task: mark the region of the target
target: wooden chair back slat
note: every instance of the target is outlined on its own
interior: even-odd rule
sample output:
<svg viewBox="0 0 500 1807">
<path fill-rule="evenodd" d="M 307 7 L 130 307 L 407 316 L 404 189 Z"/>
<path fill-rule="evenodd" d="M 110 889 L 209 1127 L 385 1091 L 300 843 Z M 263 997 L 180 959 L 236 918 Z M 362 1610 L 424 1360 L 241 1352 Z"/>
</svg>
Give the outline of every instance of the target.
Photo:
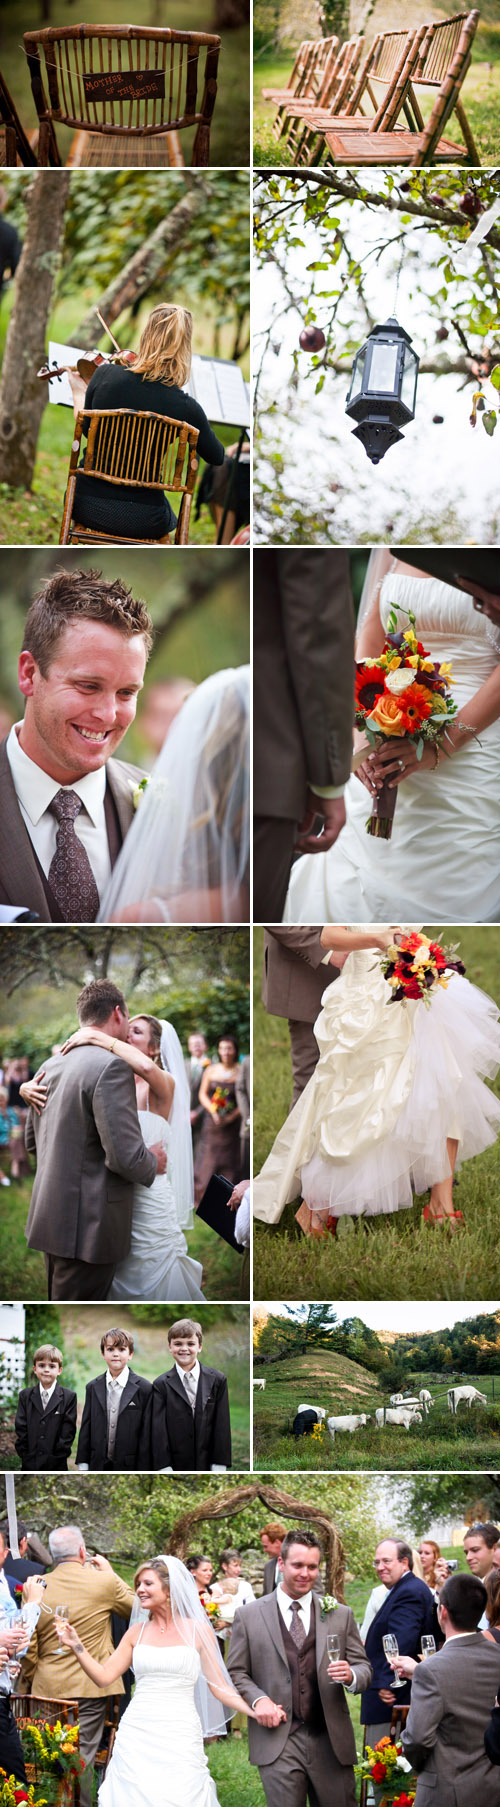
<svg viewBox="0 0 500 1807">
<path fill-rule="evenodd" d="M 368 129 L 370 134 L 379 131 L 389 131 L 395 124 L 409 89 L 409 84 L 418 56 L 420 45 L 427 32 L 427 27 L 424 23 L 415 31 L 409 33 L 385 96 Z"/>
<path fill-rule="evenodd" d="M 318 108 L 325 110 L 333 117 L 347 102 L 356 73 L 362 49 L 362 37 L 356 36 L 344 43 L 335 57 L 331 58 L 325 70 L 323 83 L 316 101 L 311 105 L 311 109 L 304 107 L 300 116 L 292 119 L 288 140 L 289 146 L 295 150 L 293 160 L 296 164 L 314 162 L 313 150 L 317 134 L 314 126 L 309 123 L 313 112 Z"/>
<path fill-rule="evenodd" d="M 479 19 L 479 13 L 475 9 L 466 17 L 461 29 L 458 45 L 435 101 L 429 121 L 424 130 L 420 163 L 432 162 L 433 154 L 448 118 L 456 108 L 465 138 L 474 144 L 460 101 L 460 93 L 471 58 L 471 48 Z M 477 152 L 475 161 L 479 162 L 479 156 Z"/>
<path fill-rule="evenodd" d="M 90 476 L 132 488 L 175 492 L 182 497 L 175 538 L 175 544 L 187 544 L 191 503 L 196 478 L 198 429 L 164 416 L 146 412 L 92 410 L 78 415 L 75 427 L 59 544 L 68 544 L 77 531 L 71 525 L 77 480 Z M 92 530 L 78 529 L 78 543 L 82 542 L 85 534 L 92 540 L 112 541 L 116 536 L 96 533 Z M 81 439 L 84 421 L 89 424 L 86 443 Z"/>
<path fill-rule="evenodd" d="M 439 85 L 444 78 L 459 44 L 462 28 L 468 17 L 467 13 L 452 16 L 449 20 L 432 23 L 429 28 L 426 39 L 422 46 L 413 82 L 424 82 L 429 85 Z"/>
<path fill-rule="evenodd" d="M 54 120 L 77 130 L 107 136 L 127 134 L 144 137 L 181 130 L 194 124 L 202 128 L 195 141 L 192 162 L 208 162 L 210 125 L 215 102 L 220 38 L 214 34 L 139 27 L 74 26 L 58 29 L 50 27 L 24 34 L 38 118 L 53 131 Z M 198 97 L 200 51 L 205 53 L 204 85 L 201 105 Z M 42 77 L 42 56 L 45 64 L 48 92 L 47 98 Z"/>
</svg>

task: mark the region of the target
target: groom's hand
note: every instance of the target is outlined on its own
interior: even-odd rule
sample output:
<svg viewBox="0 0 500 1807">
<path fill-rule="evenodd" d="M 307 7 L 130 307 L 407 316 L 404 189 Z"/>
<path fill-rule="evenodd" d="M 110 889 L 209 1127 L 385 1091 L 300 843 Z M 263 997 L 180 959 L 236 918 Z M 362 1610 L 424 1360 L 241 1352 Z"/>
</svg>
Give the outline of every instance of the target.
<svg viewBox="0 0 500 1807">
<path fill-rule="evenodd" d="M 254 1704 L 254 1708 L 255 1716 L 261 1725 L 274 1729 L 284 1720 L 286 1720 L 286 1713 L 283 1707 L 275 1703 L 268 1697 L 262 1695 Z"/>
<path fill-rule="evenodd" d="M 153 1144 L 150 1151 L 153 1152 L 157 1161 L 157 1171 L 161 1174 L 165 1173 L 167 1164 L 166 1150 L 162 1144 Z"/>
<path fill-rule="evenodd" d="M 345 801 L 343 796 L 331 798 L 320 797 L 309 788 L 306 797 L 306 810 L 303 818 L 298 827 L 295 847 L 302 853 L 307 852 L 318 853 L 327 851 L 335 842 L 346 821 Z M 313 832 L 318 817 L 322 819 L 321 826 Z"/>
</svg>

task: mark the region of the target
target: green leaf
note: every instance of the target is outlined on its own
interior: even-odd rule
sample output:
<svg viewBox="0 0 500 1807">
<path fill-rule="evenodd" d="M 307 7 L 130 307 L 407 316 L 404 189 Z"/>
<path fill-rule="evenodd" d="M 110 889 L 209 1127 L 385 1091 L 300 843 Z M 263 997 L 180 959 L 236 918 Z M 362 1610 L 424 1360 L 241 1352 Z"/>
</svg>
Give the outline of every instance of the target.
<svg viewBox="0 0 500 1807">
<path fill-rule="evenodd" d="M 486 411 L 482 416 L 482 423 L 486 432 L 489 437 L 493 436 L 497 422 L 497 415 L 495 410 Z"/>
<path fill-rule="evenodd" d="M 315 386 L 315 394 L 318 394 L 322 389 L 324 385 L 326 374 L 323 370 Z"/>
<path fill-rule="evenodd" d="M 489 380 L 497 390 L 500 390 L 500 363 L 491 370 Z"/>
<path fill-rule="evenodd" d="M 422 758 L 424 749 L 424 742 L 421 736 L 416 743 L 415 749 L 417 760 L 420 762 Z"/>
</svg>

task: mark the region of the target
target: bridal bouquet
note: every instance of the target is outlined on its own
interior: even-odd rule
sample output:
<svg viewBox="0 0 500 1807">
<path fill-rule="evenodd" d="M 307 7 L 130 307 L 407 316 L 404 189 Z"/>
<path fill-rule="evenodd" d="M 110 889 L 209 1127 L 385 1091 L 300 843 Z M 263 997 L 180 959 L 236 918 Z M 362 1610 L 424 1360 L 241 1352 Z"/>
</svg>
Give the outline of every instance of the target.
<svg viewBox="0 0 500 1807">
<path fill-rule="evenodd" d="M 417 637 L 415 615 L 408 609 L 409 629 L 397 631 L 397 612 L 392 610 L 388 623 L 388 631 L 381 655 L 375 659 L 368 658 L 357 664 L 355 685 L 355 721 L 357 726 L 364 729 L 370 748 L 381 745 L 391 737 L 406 738 L 415 748 L 418 761 L 422 758 L 425 745 L 439 746 L 457 711 L 450 689 L 451 665 L 434 663 Z M 391 836 L 398 789 L 385 782 L 373 803 L 372 814 L 367 823 L 367 833 L 389 840 Z"/>
<path fill-rule="evenodd" d="M 380 1801 L 382 1795 L 387 1807 L 396 1807 L 402 1803 L 406 1807 L 415 1801 L 415 1790 L 408 1793 L 402 1789 L 403 1778 L 412 1776 L 411 1765 L 404 1756 L 401 1742 L 393 1742 L 387 1734 L 379 1740 L 374 1748 L 367 1745 L 364 1757 L 360 1763 L 355 1766 L 355 1775 L 364 1781 L 370 1781 Z"/>
<path fill-rule="evenodd" d="M 225 1116 L 234 1111 L 234 1097 L 229 1089 L 222 1084 L 217 1084 L 213 1092 L 211 1099 L 211 1107 L 214 1115 L 223 1120 Z"/>
<path fill-rule="evenodd" d="M 382 971 L 392 991 L 389 1003 L 407 998 L 422 1001 L 429 1007 L 432 995 L 438 988 L 447 989 L 446 971 L 453 971 L 464 976 L 466 970 L 462 961 L 456 958 L 456 945 L 444 949 L 438 941 L 430 941 L 428 937 L 415 931 L 401 936 L 398 943 L 389 947 L 381 957 Z"/>
</svg>

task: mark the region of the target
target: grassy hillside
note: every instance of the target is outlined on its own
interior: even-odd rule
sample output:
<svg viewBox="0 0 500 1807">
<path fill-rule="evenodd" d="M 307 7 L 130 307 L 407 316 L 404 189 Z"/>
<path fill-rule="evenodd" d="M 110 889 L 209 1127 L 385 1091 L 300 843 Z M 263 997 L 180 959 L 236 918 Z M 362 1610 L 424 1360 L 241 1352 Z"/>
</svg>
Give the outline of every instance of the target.
<svg viewBox="0 0 500 1807">
<path fill-rule="evenodd" d="M 455 1418 L 448 1411 L 446 1396 L 450 1381 L 444 1374 L 438 1383 L 432 1374 L 420 1373 L 407 1379 L 417 1395 L 421 1387 L 428 1387 L 435 1402 L 427 1417 L 407 1431 L 404 1426 L 362 1427 L 354 1433 L 338 1433 L 333 1441 L 326 1430 L 296 1441 L 290 1431 L 298 1404 L 305 1402 L 327 1408 L 331 1416 L 357 1412 L 374 1413 L 376 1408 L 389 1404 L 389 1394 L 377 1385 L 377 1377 L 343 1355 L 318 1350 L 265 1367 L 255 1367 L 255 1378 L 266 1378 L 266 1390 L 254 1390 L 254 1464 L 257 1469 L 338 1470 L 367 1469 L 377 1470 L 489 1468 L 498 1461 L 496 1445 L 500 1438 L 500 1376 L 465 1377 L 463 1384 L 473 1384 L 489 1399 L 487 1409 L 480 1404 L 468 1411 L 463 1405 Z"/>
<path fill-rule="evenodd" d="M 271 1228 L 256 1224 L 254 1235 L 254 1299 L 272 1297 L 284 1299 L 391 1300 L 403 1296 L 425 1300 L 437 1297 L 454 1300 L 495 1296 L 500 1283 L 500 1259 L 497 1225 L 500 1196 L 500 1142 L 463 1166 L 454 1197 L 466 1220 L 453 1236 L 443 1226 L 427 1227 L 422 1218 L 423 1197 L 416 1199 L 413 1207 L 387 1217 L 344 1219 L 336 1238 L 305 1239 L 295 1223 L 294 1212 L 300 1201 L 286 1206 L 279 1224 Z M 254 1169 L 257 1174 L 288 1111 L 291 1092 L 291 1069 L 287 1021 L 267 1015 L 260 1001 L 263 931 L 257 928 L 254 943 Z M 447 925 L 445 942 L 460 944 L 469 979 L 500 1002 L 500 929 Z M 428 934 L 443 933 L 434 926 L 425 925 Z M 493 1088 L 500 1096 L 500 1075 Z"/>
</svg>

